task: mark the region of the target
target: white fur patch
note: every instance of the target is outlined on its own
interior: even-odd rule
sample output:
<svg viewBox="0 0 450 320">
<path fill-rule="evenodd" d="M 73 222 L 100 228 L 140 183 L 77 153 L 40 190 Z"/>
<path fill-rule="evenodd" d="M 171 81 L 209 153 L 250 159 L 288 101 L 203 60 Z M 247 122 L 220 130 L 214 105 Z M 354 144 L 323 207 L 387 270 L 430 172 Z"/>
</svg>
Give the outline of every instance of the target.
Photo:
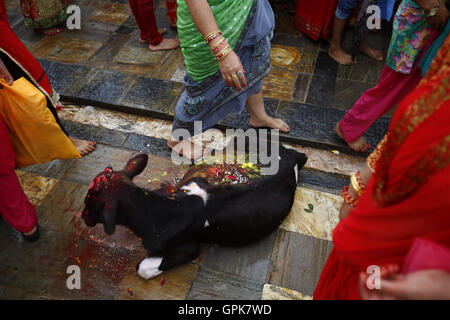
<svg viewBox="0 0 450 320">
<path fill-rule="evenodd" d="M 206 228 L 210 226 L 210 222 L 209 224 L 208 220 L 205 220 L 204 228 Z"/>
<path fill-rule="evenodd" d="M 202 189 L 194 182 L 186 186 L 184 186 L 180 189 L 185 190 L 186 190 L 188 195 L 194 195 L 198 196 L 202 198 L 204 202 L 205 207 L 208 199 L 208 195 L 207 192 L 203 189 Z"/>
<path fill-rule="evenodd" d="M 156 258 L 147 258 L 142 261 L 139 265 L 138 274 L 141 277 L 145 279 L 149 279 L 154 277 L 162 273 L 164 271 L 159 270 L 159 266 L 160 266 L 162 262 L 162 258 L 158 257 L 154 257 Z"/>
<path fill-rule="evenodd" d="M 296 182 L 298 182 L 298 165 L 297 163 L 294 167 L 295 176 L 296 178 Z"/>
</svg>

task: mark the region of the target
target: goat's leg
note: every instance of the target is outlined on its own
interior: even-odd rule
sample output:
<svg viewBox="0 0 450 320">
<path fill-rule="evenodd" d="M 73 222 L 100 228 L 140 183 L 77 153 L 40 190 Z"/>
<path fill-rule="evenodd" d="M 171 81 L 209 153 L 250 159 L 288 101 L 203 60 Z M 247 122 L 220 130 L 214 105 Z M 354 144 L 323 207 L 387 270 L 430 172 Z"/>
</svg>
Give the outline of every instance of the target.
<svg viewBox="0 0 450 320">
<path fill-rule="evenodd" d="M 160 274 L 164 271 L 176 266 L 189 262 L 197 258 L 199 254 L 200 248 L 200 243 L 197 241 L 190 241 L 168 252 L 165 252 L 163 257 L 149 257 L 143 260 L 137 264 L 136 269 L 139 276 L 145 279 L 149 279 L 154 277 Z"/>
</svg>

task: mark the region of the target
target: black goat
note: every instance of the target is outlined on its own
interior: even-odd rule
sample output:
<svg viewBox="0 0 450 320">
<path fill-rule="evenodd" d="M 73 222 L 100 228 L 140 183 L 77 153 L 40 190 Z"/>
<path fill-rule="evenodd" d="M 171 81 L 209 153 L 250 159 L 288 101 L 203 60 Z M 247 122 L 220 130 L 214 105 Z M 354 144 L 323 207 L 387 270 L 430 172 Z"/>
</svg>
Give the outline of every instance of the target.
<svg viewBox="0 0 450 320">
<path fill-rule="evenodd" d="M 206 165 L 191 168 L 176 186 L 164 185 L 158 190 L 152 191 L 136 186 L 131 180 L 146 168 L 148 157 L 144 154 L 138 155 L 131 159 L 123 171 L 114 171 L 109 167 L 95 177 L 85 199 L 85 207 L 82 217 L 87 226 L 94 226 L 98 223 L 103 223 L 106 234 L 112 234 L 117 224 L 126 226 L 142 239 L 143 245 L 149 253 L 149 257 L 141 261 L 136 267 L 138 274 L 145 279 L 151 278 L 170 268 L 191 261 L 199 256 L 200 242 L 206 242 L 229 246 L 239 246 L 248 244 L 259 240 L 275 231 L 289 213 L 293 204 L 298 178 L 298 172 L 307 161 L 306 155 L 280 147 L 279 169 L 277 174 L 243 184 L 213 184 L 198 173 L 215 167 Z"/>
</svg>

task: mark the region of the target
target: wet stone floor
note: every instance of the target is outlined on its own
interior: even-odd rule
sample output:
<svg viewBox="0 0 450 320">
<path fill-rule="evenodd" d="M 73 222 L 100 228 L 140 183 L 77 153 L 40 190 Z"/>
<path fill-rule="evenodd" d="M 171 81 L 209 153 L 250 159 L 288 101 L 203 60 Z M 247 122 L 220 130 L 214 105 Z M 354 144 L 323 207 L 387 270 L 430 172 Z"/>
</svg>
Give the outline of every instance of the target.
<svg viewBox="0 0 450 320">
<path fill-rule="evenodd" d="M 94 153 L 77 160 L 57 160 L 16 170 L 24 191 L 36 208 L 42 239 L 32 244 L 25 242 L 20 234 L 0 219 L 0 299 L 306 299 L 311 299 L 321 271 L 332 248 L 331 233 L 338 220 L 340 188 L 348 183 L 349 176 L 364 165 L 364 158 L 351 153 L 332 132 L 332 126 L 365 90 L 375 85 L 383 65 L 360 55 L 358 65 L 342 68 L 327 57 L 327 43 L 311 41 L 293 28 L 293 16 L 287 10 L 276 10 L 277 27 L 273 40 L 272 59 L 273 69 L 264 83 L 265 104 L 271 113 L 284 117 L 293 129 L 291 135 L 282 140 L 285 145 L 309 155 L 308 163 L 301 172 L 294 205 L 290 214 L 277 231 L 261 241 L 247 247 L 231 248 L 203 244 L 201 256 L 196 260 L 168 271 L 148 281 L 137 277 L 134 265 L 147 255 L 136 236 L 124 227 L 118 227 L 114 235 L 106 236 L 101 226 L 89 229 L 80 217 L 89 183 L 95 175 L 109 165 L 120 170 L 133 155 L 143 152 L 149 155 L 149 164 L 142 174 L 135 178 L 135 184 L 150 189 L 157 188 L 162 181 L 174 181 L 188 170 L 187 165 L 175 165 L 170 159 L 170 151 L 166 145 L 170 132 L 174 106 L 181 92 L 184 67 L 181 51 L 151 52 L 138 42 L 138 29 L 126 1 L 79 0 L 82 11 L 82 31 L 66 31 L 54 37 L 39 35 L 24 26 L 17 1 L 6 0 L 7 8 L 11 26 L 30 51 L 39 59 L 64 102 L 64 108 L 59 114 L 69 133 L 75 137 L 98 141 Z M 77 265 L 81 270 L 81 290 L 67 288 L 67 267 Z M 368 134 L 369 141 L 375 144 L 384 134 L 390 120 L 386 117 L 377 122 Z M 169 29 L 168 37 L 176 36 L 176 31 L 169 28 L 162 1 L 155 1 L 158 24 Z M 247 127 L 248 114 L 227 118 L 220 124 L 224 127 Z M 371 36 L 371 40 L 379 47 L 387 48 L 388 29 Z M 348 48 L 351 42 L 351 33 L 346 32 L 344 44 Z"/>
</svg>

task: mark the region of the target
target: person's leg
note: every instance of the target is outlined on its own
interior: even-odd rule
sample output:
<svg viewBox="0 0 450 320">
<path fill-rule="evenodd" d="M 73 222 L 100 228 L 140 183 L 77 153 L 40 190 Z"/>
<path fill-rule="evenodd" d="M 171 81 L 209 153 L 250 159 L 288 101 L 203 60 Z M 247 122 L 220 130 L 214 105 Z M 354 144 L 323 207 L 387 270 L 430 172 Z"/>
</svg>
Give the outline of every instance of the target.
<svg viewBox="0 0 450 320">
<path fill-rule="evenodd" d="M 404 97 L 410 93 L 417 85 L 421 79 L 420 69 L 414 68 L 411 74 L 407 75 L 396 72 L 385 66 L 382 72 L 379 83 L 373 88 L 366 91 L 346 114 L 340 122 L 336 124 L 335 130 L 338 135 L 347 142 L 352 149 L 358 152 L 367 151 L 370 147 L 362 137 L 363 133 L 371 126 L 373 122 L 400 103 Z"/>
<path fill-rule="evenodd" d="M 158 31 L 155 14 L 154 11 L 154 7 L 153 0 L 137 0 L 137 5 L 140 16 L 142 18 L 145 25 L 145 29 L 148 37 L 150 40 L 150 44 L 157 45 L 163 41 L 163 37 L 161 35 Z"/>
<path fill-rule="evenodd" d="M 347 19 L 351 16 L 352 11 L 356 6 L 359 0 L 339 0 L 337 8 L 335 14 L 333 31 L 332 36 L 330 40 L 330 47 L 328 53 L 334 60 L 343 65 L 350 65 L 356 63 L 356 61 L 353 61 L 351 55 L 345 53 L 342 47 L 341 42 Z"/>
<path fill-rule="evenodd" d="M 171 27 L 176 28 L 177 26 L 177 4 L 176 0 L 166 0 L 167 12 L 167 14 L 170 24 Z"/>
<path fill-rule="evenodd" d="M 378 61 L 382 61 L 384 60 L 384 56 L 382 52 L 379 50 L 375 49 L 371 47 L 367 44 L 367 39 L 364 39 L 360 47 L 361 52 L 362 52 L 371 58 Z"/>
<path fill-rule="evenodd" d="M 2 191 L 0 194 L 0 213 L 6 222 L 18 231 L 23 233 L 26 235 L 31 235 L 36 231 L 37 225 L 37 218 L 34 206 L 29 201 L 27 197 L 23 191 L 15 173 L 13 169 L 10 173 L 0 175 L 0 184 L 2 187 Z"/>
<path fill-rule="evenodd" d="M 386 66 L 383 69 L 377 86 L 365 92 L 339 123 L 335 124 L 335 131 L 341 138 L 345 140 L 352 149 L 356 151 L 367 151 L 370 147 L 361 136 L 371 125 L 374 121 L 399 104 L 410 92 L 414 90 L 422 78 L 420 69 L 418 65 L 423 56 L 438 36 L 440 34 L 436 31 L 431 34 L 426 43 L 410 74 L 403 74 L 395 71 Z"/>
<path fill-rule="evenodd" d="M 139 42 L 144 43 L 148 42 L 150 36 L 144 19 L 141 17 L 140 12 L 138 5 L 138 0 L 129 0 L 129 4 L 132 12 L 135 18 L 137 24 L 140 31 L 140 37 Z"/>
<path fill-rule="evenodd" d="M 174 49 L 180 46 L 180 42 L 177 38 L 171 39 L 163 38 L 158 29 L 155 16 L 154 9 L 153 0 L 137 0 L 138 9 L 141 17 L 145 23 L 148 34 L 150 41 L 149 49 L 153 51 L 166 50 Z"/>
<path fill-rule="evenodd" d="M 247 107 L 251 116 L 250 123 L 251 127 L 269 127 L 274 129 L 278 129 L 283 132 L 289 132 L 290 130 L 289 126 L 282 120 L 280 119 L 270 117 L 266 112 L 265 109 L 263 97 L 263 92 L 262 88 L 259 92 L 249 97 L 246 102 Z"/>
</svg>

